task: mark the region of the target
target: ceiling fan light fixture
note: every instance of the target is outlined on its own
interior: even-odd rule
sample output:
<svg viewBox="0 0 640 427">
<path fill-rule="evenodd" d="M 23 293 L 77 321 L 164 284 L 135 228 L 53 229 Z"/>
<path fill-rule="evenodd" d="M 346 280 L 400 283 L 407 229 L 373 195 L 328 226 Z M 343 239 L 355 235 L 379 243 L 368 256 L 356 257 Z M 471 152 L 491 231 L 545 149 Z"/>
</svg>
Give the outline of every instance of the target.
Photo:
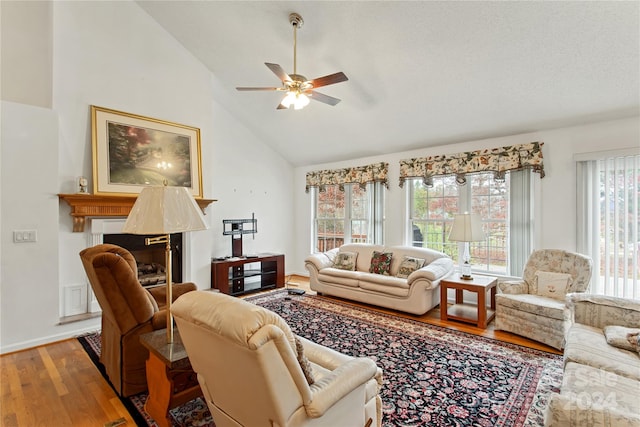
<svg viewBox="0 0 640 427">
<path fill-rule="evenodd" d="M 304 94 L 299 92 L 289 91 L 280 104 L 287 109 L 293 106 L 295 110 L 299 110 L 307 106 L 310 102 L 309 98 Z"/>
<path fill-rule="evenodd" d="M 282 81 L 282 87 L 237 87 L 237 91 L 283 91 L 287 94 L 277 107 L 278 110 L 283 109 L 288 109 L 292 106 L 297 110 L 302 109 L 310 103 L 310 96 L 313 100 L 333 106 L 337 105 L 341 100 L 315 91 L 316 88 L 322 87 L 349 80 L 343 72 L 339 72 L 309 80 L 304 76 L 297 73 L 297 30 L 302 27 L 304 22 L 299 14 L 292 12 L 289 16 L 289 20 L 293 27 L 293 74 L 287 74 L 281 66 L 277 64 L 264 62 L 266 66 Z"/>
</svg>

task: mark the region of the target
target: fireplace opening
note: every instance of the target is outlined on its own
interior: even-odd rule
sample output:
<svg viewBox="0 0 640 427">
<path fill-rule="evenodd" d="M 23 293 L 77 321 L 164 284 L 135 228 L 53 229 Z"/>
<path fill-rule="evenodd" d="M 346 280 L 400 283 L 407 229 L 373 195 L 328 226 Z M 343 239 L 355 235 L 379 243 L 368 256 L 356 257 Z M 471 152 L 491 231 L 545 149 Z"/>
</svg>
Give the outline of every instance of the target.
<svg viewBox="0 0 640 427">
<path fill-rule="evenodd" d="M 150 286 L 166 284 L 165 245 L 164 243 L 149 245 L 145 245 L 145 239 L 151 237 L 156 237 L 156 235 L 111 234 L 110 234 L 103 235 L 103 242 L 117 245 L 126 249 L 133 255 L 136 260 L 138 273 L 138 279 L 143 286 Z M 170 235 L 172 255 L 172 283 L 182 283 L 182 233 L 176 233 Z"/>
</svg>

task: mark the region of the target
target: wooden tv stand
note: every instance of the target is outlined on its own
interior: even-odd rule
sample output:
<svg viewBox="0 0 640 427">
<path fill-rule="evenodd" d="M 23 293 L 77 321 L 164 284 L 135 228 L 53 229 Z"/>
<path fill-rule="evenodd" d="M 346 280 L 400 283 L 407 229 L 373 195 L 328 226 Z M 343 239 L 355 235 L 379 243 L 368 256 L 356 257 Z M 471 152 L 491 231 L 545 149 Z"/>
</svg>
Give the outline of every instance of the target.
<svg viewBox="0 0 640 427">
<path fill-rule="evenodd" d="M 223 293 L 235 296 L 263 290 L 284 287 L 284 255 L 278 254 L 263 253 L 255 256 L 232 257 L 220 260 L 218 259 L 212 259 L 211 264 L 211 287 L 218 290 Z"/>
</svg>

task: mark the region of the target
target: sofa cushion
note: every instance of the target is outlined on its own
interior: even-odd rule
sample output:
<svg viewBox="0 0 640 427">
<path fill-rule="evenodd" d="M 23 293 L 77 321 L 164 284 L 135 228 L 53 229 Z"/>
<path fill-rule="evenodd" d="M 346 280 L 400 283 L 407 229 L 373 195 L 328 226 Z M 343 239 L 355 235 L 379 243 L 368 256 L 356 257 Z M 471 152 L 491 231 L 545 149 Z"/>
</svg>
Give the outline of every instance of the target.
<svg viewBox="0 0 640 427">
<path fill-rule="evenodd" d="M 524 294 L 496 294 L 496 304 L 499 306 L 507 307 L 539 316 L 547 317 L 559 320 L 564 320 L 566 307 L 564 302 L 551 298 L 544 297 L 536 295 Z"/>
<path fill-rule="evenodd" d="M 424 259 L 416 258 L 404 255 L 402 261 L 397 271 L 396 277 L 401 278 L 408 278 L 409 275 L 423 266 L 425 261 Z"/>
<path fill-rule="evenodd" d="M 389 275 L 391 263 L 392 255 L 394 255 L 390 252 L 374 251 L 371 258 L 371 262 L 369 270 L 370 273 L 386 275 Z"/>
<path fill-rule="evenodd" d="M 640 384 L 635 380 L 598 369 L 590 366 L 569 362 L 565 367 L 560 395 L 572 398 L 576 403 L 592 407 L 611 408 L 623 412 L 627 412 L 640 415 L 640 400 L 638 396 Z M 589 425 L 586 423 L 578 425 Z"/>
<path fill-rule="evenodd" d="M 344 270 L 331 267 L 329 267 L 321 270 L 318 275 L 318 281 L 352 287 L 358 287 L 359 278 L 362 273 L 355 271 Z"/>
<path fill-rule="evenodd" d="M 567 290 L 571 284 L 572 278 L 571 274 L 542 271 L 536 271 L 535 275 L 537 295 L 556 299 L 564 301 Z"/>
<path fill-rule="evenodd" d="M 374 251 L 382 251 L 385 247 L 381 245 L 366 244 L 364 243 L 351 243 L 349 244 L 345 244 L 340 247 L 340 251 L 352 252 L 359 253 L 356 262 L 356 271 L 368 272 L 370 267 L 370 262 Z"/>
<path fill-rule="evenodd" d="M 353 252 L 340 251 L 335 257 L 333 267 L 344 270 L 355 271 L 356 267 L 357 253 Z"/>
<path fill-rule="evenodd" d="M 637 343 L 638 339 L 638 334 L 640 333 L 640 329 L 636 328 L 629 328 L 615 325 L 611 325 L 604 328 L 604 333 L 607 344 L 630 351 L 638 352 L 638 347 Z"/>
<path fill-rule="evenodd" d="M 371 273 L 362 273 L 360 277 L 360 286 L 363 287 L 365 283 L 371 283 L 384 286 L 405 289 L 409 289 L 408 283 L 406 279 L 390 276 Z"/>
<path fill-rule="evenodd" d="M 360 288 L 366 291 L 375 291 L 376 293 L 385 294 L 398 297 L 406 297 L 409 292 L 409 287 L 393 286 L 387 284 L 383 284 L 370 281 L 366 280 L 362 280 L 360 283 Z M 404 281 L 406 284 L 406 279 L 401 279 L 390 276 L 386 276 L 380 275 L 370 274 L 370 276 L 377 276 L 383 278 L 400 281 Z"/>
<path fill-rule="evenodd" d="M 385 247 L 384 251 L 392 252 L 394 256 L 392 258 L 390 274 L 394 276 L 397 275 L 400 265 L 405 256 L 426 260 L 423 265 L 426 266 L 439 259 L 443 258 L 450 259 L 447 255 L 441 252 L 433 250 L 434 249 L 398 245 L 394 246 Z"/>
<path fill-rule="evenodd" d="M 575 323 L 571 326 L 567 335 L 564 356 L 565 365 L 569 362 L 574 362 L 587 365 L 630 378 L 640 382 L 640 358 L 637 353 L 621 349 L 607 344 L 603 330 L 582 324 Z"/>
</svg>

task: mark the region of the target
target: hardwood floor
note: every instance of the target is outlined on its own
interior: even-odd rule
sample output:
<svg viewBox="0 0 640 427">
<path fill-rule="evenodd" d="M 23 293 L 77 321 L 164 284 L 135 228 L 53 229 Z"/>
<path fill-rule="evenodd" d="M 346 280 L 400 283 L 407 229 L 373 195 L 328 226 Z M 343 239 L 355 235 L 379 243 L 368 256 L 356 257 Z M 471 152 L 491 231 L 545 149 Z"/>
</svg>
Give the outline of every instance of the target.
<svg viewBox="0 0 640 427">
<path fill-rule="evenodd" d="M 124 418 L 127 426 L 135 426 L 135 423 L 122 403 L 75 338 L 0 356 L 0 380 L 2 392 L 0 411 L 3 426 L 10 427 L 54 426 L 58 427 L 75 426 L 104 426 L 117 419 Z"/>
<path fill-rule="evenodd" d="M 75 426 L 106 426 L 117 419 L 124 418 L 126 426 L 136 425 L 115 393 L 94 365 L 76 338 L 67 340 L 0 356 L 0 381 L 2 393 L 0 412 L 2 426 L 11 427 L 54 426 L 58 427 Z M 440 320 L 438 308 L 422 316 L 414 316 L 345 300 L 341 301 L 452 329 L 496 339 L 557 354 L 561 353 L 545 345 L 502 331 L 495 331 L 492 322 L 487 329 L 480 329 L 468 324 L 450 321 L 444 322 Z M 308 278 L 300 276 L 288 277 L 289 286 L 302 288 L 311 294 Z"/>
</svg>

